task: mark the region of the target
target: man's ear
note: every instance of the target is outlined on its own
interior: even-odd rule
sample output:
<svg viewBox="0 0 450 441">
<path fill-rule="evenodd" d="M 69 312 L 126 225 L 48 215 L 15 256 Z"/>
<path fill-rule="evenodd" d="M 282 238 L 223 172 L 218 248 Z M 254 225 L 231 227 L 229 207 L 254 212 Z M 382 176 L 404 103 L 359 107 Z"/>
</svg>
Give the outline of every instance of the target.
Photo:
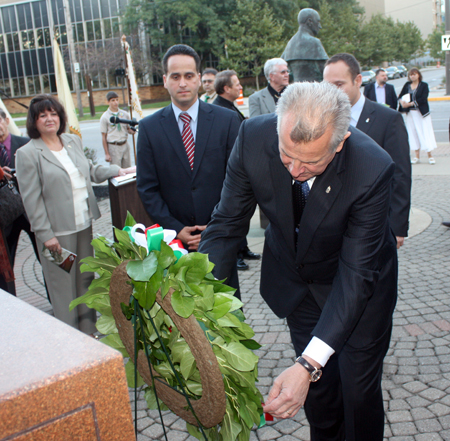
<svg viewBox="0 0 450 441">
<path fill-rule="evenodd" d="M 339 144 L 336 150 L 336 153 L 341 151 L 346 140 L 351 136 L 351 132 L 349 130 L 344 137 L 343 141 Z"/>
</svg>

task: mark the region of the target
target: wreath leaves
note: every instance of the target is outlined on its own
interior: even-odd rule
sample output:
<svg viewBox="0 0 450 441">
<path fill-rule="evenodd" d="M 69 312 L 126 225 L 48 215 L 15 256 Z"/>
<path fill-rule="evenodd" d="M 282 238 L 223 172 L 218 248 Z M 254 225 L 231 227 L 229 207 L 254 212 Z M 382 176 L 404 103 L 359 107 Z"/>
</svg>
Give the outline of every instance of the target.
<svg viewBox="0 0 450 441">
<path fill-rule="evenodd" d="M 235 290 L 215 279 L 211 272 L 214 266 L 204 254 L 190 253 L 181 257 L 177 262 L 172 249 L 162 241 L 160 251 L 154 250 L 147 255 L 147 250 L 131 241 L 127 232 L 115 229 L 116 242 L 100 236 L 92 241 L 96 256 L 83 259 L 81 271 L 96 272 L 100 277 L 93 281 L 86 294 L 71 302 L 70 310 L 83 303 L 101 313 L 96 328 L 106 336 L 100 341 L 118 350 L 126 357 L 130 357 L 125 367 L 129 386 L 134 388 L 134 354 L 128 354 L 119 336 L 110 307 L 109 290 L 112 271 L 125 260 L 130 260 L 126 269 L 133 286 L 133 295 L 144 310 L 142 325 L 138 329 L 138 350 L 143 348 L 143 331 L 149 344 L 149 358 L 155 370 L 172 387 L 177 388 L 178 384 L 165 353 L 148 317 L 152 318 L 182 382 L 193 400 L 202 396 L 202 384 L 194 358 L 188 345 L 170 318 L 155 301 L 159 289 L 163 298 L 172 287 L 175 291 L 171 300 L 174 311 L 182 317 L 187 318 L 193 314 L 210 342 L 222 373 L 226 396 L 226 411 L 223 421 L 216 427 L 203 430 L 210 441 L 248 441 L 253 424 L 259 425 L 262 413 L 262 397 L 256 386 L 258 357 L 251 351 L 261 347 L 254 339 L 254 331 L 244 322 L 245 318 L 241 310 L 242 304 L 233 294 Z M 151 385 L 145 385 L 145 398 L 149 409 L 157 409 L 157 399 Z M 188 432 L 198 439 L 204 439 L 200 429 L 187 423 Z M 130 320 L 134 313 L 133 302 L 128 305 L 122 304 L 124 315 Z M 132 226 L 136 223 L 129 213 L 126 220 L 126 226 Z M 137 387 L 144 383 L 139 374 Z"/>
</svg>

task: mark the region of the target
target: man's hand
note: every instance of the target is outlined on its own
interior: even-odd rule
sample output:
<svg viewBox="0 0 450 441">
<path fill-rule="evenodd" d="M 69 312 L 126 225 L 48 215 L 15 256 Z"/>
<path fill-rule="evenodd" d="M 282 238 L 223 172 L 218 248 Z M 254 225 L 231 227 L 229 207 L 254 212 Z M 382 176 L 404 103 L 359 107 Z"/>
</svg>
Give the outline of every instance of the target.
<svg viewBox="0 0 450 441">
<path fill-rule="evenodd" d="M 53 237 L 53 238 L 45 242 L 44 243 L 45 247 L 47 247 L 50 251 L 55 252 L 56 252 L 61 255 L 62 251 L 62 247 L 60 246 L 59 242 L 56 237 Z"/>
<path fill-rule="evenodd" d="M 195 225 L 197 226 L 186 226 L 178 233 L 177 238 L 187 245 L 189 250 L 196 251 L 198 248 L 201 237 L 201 234 L 197 234 L 193 235 L 192 233 L 196 231 L 203 231 L 206 229 L 206 225 L 201 226 Z"/>
<path fill-rule="evenodd" d="M 12 177 L 12 174 L 11 174 L 7 172 L 11 172 L 11 169 L 9 167 L 5 166 L 3 167 L 2 167 L 4 174 L 4 175 L 9 181 Z"/>
<path fill-rule="evenodd" d="M 132 135 L 135 135 L 136 133 L 136 131 L 129 127 L 128 126 L 127 131 L 128 133 Z"/>
<path fill-rule="evenodd" d="M 277 377 L 271 390 L 270 390 L 268 398 L 264 407 L 264 412 L 269 413 L 275 417 L 283 419 L 293 417 L 298 412 L 305 402 L 309 390 L 310 382 L 310 376 L 306 369 L 298 363 L 296 363 L 284 371 Z"/>
<path fill-rule="evenodd" d="M 397 244 L 397 249 L 401 249 L 399 248 L 404 245 L 404 241 L 405 239 L 404 237 L 396 236 Z"/>
<path fill-rule="evenodd" d="M 111 162 L 111 157 L 109 153 L 105 153 L 105 161 L 107 162 Z"/>
<path fill-rule="evenodd" d="M 119 176 L 125 176 L 126 174 L 135 173 L 136 171 L 136 166 L 132 166 L 134 167 L 130 167 L 123 169 L 122 167 L 119 171 Z"/>
</svg>

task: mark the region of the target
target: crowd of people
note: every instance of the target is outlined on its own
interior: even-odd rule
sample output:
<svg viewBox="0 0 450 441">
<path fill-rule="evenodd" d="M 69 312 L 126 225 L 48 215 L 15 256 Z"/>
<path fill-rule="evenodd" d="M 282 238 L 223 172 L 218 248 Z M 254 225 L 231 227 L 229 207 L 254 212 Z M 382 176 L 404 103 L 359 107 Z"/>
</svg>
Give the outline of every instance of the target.
<svg viewBox="0 0 450 441">
<path fill-rule="evenodd" d="M 170 47 L 162 61 L 164 84 L 172 103 L 140 121 L 137 148 L 137 167 L 130 167 L 129 126 L 111 122 L 110 116 L 129 119 L 129 115 L 119 109 L 117 93 L 107 93 L 109 108 L 101 118 L 102 141 L 108 166 L 94 165 L 85 156 L 80 138 L 66 133 L 66 114 L 60 102 L 52 95 L 38 95 L 31 100 L 26 123 L 28 138 L 8 135 L 8 118 L 0 110 L 0 162 L 6 183 L 17 167 L 17 180 L 25 211 L 10 225 L 1 225 L 0 253 L 12 267 L 19 233 L 23 230 L 29 234 L 41 265 L 55 317 L 89 335 L 95 332 L 95 312 L 82 305 L 69 313 L 69 302 L 85 293 L 94 276 L 79 271 L 79 260 L 92 254 L 92 221 L 100 216 L 91 183 L 136 171 L 137 189 L 145 209 L 155 222 L 174 231 L 188 250 L 208 253 L 215 266 L 215 275 L 239 291 L 238 271 L 249 268 L 245 260 L 262 257 L 249 249 L 246 238 L 250 220 L 258 204 L 268 220 L 261 271 L 261 295 L 276 314 L 287 319 L 297 357 L 296 362 L 277 378 L 266 402 L 265 411 L 279 418 L 292 418 L 304 404 L 313 440 L 382 441 L 384 421 L 381 381 L 383 360 L 388 348 L 397 293 L 397 253 L 408 234 L 411 197 L 411 164 L 419 162 L 420 149 L 427 151 L 429 164 L 435 163 L 431 153 L 436 146 L 427 102 L 428 87 L 418 69 L 412 69 L 398 98 L 383 69 L 376 70 L 376 82 L 361 92 L 362 77 L 359 62 L 350 54 L 335 54 L 325 64 L 322 83 L 298 82 L 289 85 L 289 64 L 282 58 L 269 59 L 263 67 L 268 86 L 248 97 L 250 118 L 245 118 L 235 103 L 243 88 L 234 70 L 200 69 L 200 58 L 193 48 L 181 44 Z M 71 271 L 67 273 L 51 263 L 45 252 L 61 254 L 65 249 L 78 255 Z M 0 287 L 10 288 L 5 278 L 0 278 Z M 410 147 L 416 155 L 410 160 Z"/>
</svg>

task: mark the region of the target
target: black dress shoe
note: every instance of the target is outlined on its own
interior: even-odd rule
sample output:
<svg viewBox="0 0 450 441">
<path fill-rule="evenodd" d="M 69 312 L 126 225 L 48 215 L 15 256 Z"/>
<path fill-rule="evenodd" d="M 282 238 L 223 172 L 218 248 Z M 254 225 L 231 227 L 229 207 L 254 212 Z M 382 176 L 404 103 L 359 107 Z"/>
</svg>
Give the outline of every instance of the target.
<svg viewBox="0 0 450 441">
<path fill-rule="evenodd" d="M 238 259 L 237 257 L 237 269 L 240 270 L 248 270 L 249 268 L 248 263 L 247 265 L 243 259 L 239 257 Z"/>
<path fill-rule="evenodd" d="M 253 260 L 257 260 L 261 258 L 261 255 L 253 252 L 247 247 L 246 248 L 240 251 L 239 253 L 239 257 L 241 257 L 244 259 Z"/>
<path fill-rule="evenodd" d="M 442 222 L 442 225 L 446 227 L 449 227 L 450 229 L 450 222 Z"/>
</svg>

